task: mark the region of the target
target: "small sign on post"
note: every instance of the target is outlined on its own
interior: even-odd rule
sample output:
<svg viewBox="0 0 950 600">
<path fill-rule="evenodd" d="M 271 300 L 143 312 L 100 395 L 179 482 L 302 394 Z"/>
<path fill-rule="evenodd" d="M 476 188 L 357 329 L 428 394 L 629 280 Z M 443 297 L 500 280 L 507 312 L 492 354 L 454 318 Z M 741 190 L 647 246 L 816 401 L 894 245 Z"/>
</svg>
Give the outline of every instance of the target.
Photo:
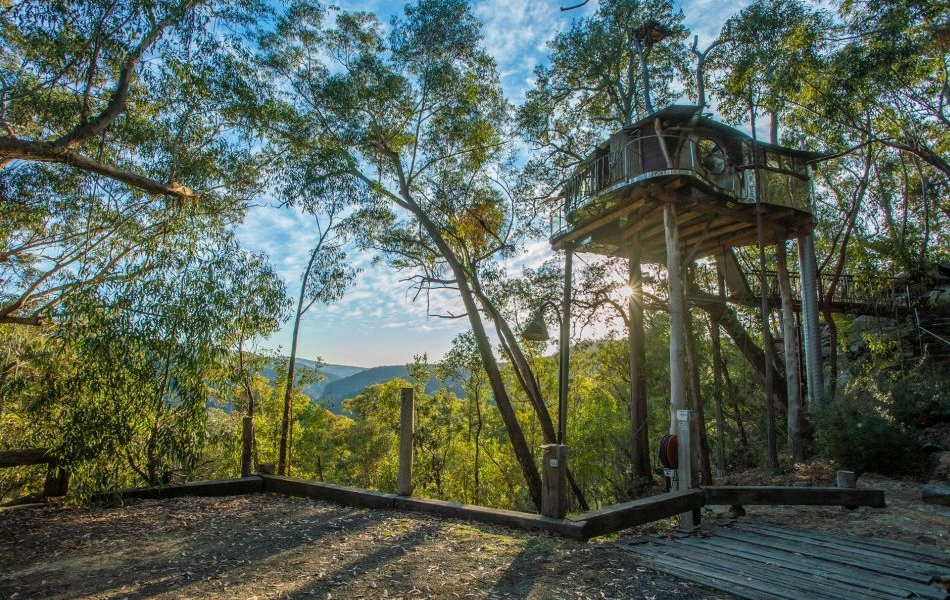
<svg viewBox="0 0 950 600">
<path fill-rule="evenodd" d="M 695 411 L 687 410 L 676 410 L 678 445 L 678 463 L 675 481 L 674 489 L 682 491 L 697 487 L 699 482 L 698 472 L 698 422 L 695 416 Z M 699 510 L 697 509 L 691 512 L 678 515 L 679 527 L 685 527 L 699 525 Z"/>
<path fill-rule="evenodd" d="M 414 388 L 403 388 L 401 398 L 400 427 L 400 445 L 399 464 L 397 484 L 397 493 L 402 496 L 410 496 L 412 491 L 412 473 L 414 426 Z"/>
<path fill-rule="evenodd" d="M 567 511 L 567 446 L 562 444 L 547 444 L 542 446 L 542 503 L 541 512 L 543 516 L 563 519 Z"/>
</svg>

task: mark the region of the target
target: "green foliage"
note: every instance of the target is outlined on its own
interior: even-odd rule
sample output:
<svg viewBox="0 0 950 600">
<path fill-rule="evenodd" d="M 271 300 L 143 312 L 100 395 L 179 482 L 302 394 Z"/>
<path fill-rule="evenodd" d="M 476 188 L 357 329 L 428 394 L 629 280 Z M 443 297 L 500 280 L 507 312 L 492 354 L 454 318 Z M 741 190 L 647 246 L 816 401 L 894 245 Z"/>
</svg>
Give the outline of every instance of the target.
<svg viewBox="0 0 950 600">
<path fill-rule="evenodd" d="M 871 380 L 863 379 L 849 385 L 841 400 L 814 413 L 816 447 L 823 456 L 836 462 L 840 467 L 852 470 L 859 474 L 868 471 L 887 474 L 912 474 L 918 471 L 920 457 L 916 455 L 913 433 L 898 422 L 888 412 L 889 400 L 879 387 Z"/>
<path fill-rule="evenodd" d="M 830 23 L 829 15 L 812 8 L 798 0 L 756 1 L 727 21 L 720 36 L 724 43 L 714 52 L 710 65 L 718 69 L 718 80 L 715 85 L 721 98 L 719 109 L 734 122 L 741 123 L 750 117 L 749 109 L 769 111 L 775 121 L 784 111 L 788 96 L 799 86 L 803 74 L 817 67 Z"/>
<path fill-rule="evenodd" d="M 928 368 L 927 362 L 922 362 L 920 367 L 908 372 L 891 385 L 890 391 L 893 403 L 889 411 L 898 422 L 908 427 L 920 430 L 942 422 L 950 422 L 950 380 L 946 372 L 933 368 Z"/>
</svg>

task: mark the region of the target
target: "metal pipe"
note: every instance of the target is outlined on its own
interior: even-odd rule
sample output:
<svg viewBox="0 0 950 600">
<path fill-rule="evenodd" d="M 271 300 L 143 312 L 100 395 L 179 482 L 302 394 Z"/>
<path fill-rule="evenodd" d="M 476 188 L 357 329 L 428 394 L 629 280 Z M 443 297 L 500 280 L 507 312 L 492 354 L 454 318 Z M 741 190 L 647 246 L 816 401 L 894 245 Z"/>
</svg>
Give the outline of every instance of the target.
<svg viewBox="0 0 950 600">
<path fill-rule="evenodd" d="M 820 328 L 818 314 L 817 267 L 813 234 L 809 234 L 798 239 L 800 270 L 801 275 L 799 279 L 801 298 L 801 304 L 803 343 L 805 359 L 807 393 L 812 406 L 817 408 L 824 404 L 824 381 L 821 348 Z"/>
</svg>

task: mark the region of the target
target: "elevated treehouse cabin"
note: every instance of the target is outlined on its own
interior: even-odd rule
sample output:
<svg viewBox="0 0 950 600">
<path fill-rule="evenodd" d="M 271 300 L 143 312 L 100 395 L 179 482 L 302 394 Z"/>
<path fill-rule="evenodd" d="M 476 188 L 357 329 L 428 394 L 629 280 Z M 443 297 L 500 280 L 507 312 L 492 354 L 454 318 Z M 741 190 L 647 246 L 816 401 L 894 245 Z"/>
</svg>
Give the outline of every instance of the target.
<svg viewBox="0 0 950 600">
<path fill-rule="evenodd" d="M 552 223 L 551 239 L 552 247 L 628 258 L 631 241 L 639 238 L 641 263 L 667 263 L 661 204 L 672 201 L 677 205 L 680 243 L 691 259 L 722 254 L 727 248 L 758 243 L 756 203 L 762 203 L 764 243 L 771 244 L 806 235 L 813 229 L 807 161 L 816 155 L 760 142 L 701 114 L 696 106 L 672 106 L 612 135 L 583 162 L 562 190 L 563 210 Z"/>
<path fill-rule="evenodd" d="M 567 372 L 567 326 L 570 316 L 572 254 L 580 251 L 629 259 L 631 286 L 639 285 L 641 263 L 665 264 L 669 273 L 671 434 L 684 433 L 691 427 L 685 399 L 683 264 L 714 255 L 727 279 L 732 247 L 754 245 L 762 248 L 797 238 L 801 265 L 801 306 L 809 397 L 820 405 L 821 373 L 817 309 L 816 268 L 811 233 L 814 227 L 808 162 L 818 155 L 761 142 L 703 115 L 701 106 L 670 106 L 614 134 L 582 162 L 560 192 L 560 213 L 552 220 L 551 245 L 565 252 L 566 274 L 561 337 L 562 374 Z M 694 487 L 695 439 L 679 445 L 676 489 Z M 631 381 L 636 382 L 637 343 L 642 344 L 642 317 L 635 316 L 635 303 L 631 303 Z M 768 318 L 768 291 L 761 290 L 763 318 Z M 649 456 L 648 440 L 643 440 L 640 455 Z M 766 389 L 771 391 L 771 376 L 766 374 Z M 767 327 L 763 347 L 771 344 Z M 565 392 L 562 388 L 561 409 L 563 413 Z"/>
</svg>

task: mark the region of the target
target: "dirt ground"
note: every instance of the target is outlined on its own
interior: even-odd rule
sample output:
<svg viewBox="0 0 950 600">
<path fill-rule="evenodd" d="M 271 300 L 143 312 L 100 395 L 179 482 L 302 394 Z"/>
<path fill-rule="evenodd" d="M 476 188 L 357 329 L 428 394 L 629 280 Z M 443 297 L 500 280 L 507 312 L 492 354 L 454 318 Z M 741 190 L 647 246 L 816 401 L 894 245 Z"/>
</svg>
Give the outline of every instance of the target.
<svg viewBox="0 0 950 600">
<path fill-rule="evenodd" d="M 726 595 L 640 567 L 633 556 L 615 543 L 619 537 L 643 534 L 645 528 L 586 543 L 487 525 L 448 520 L 412 513 L 352 509 L 322 502 L 266 495 L 131 501 L 119 508 L 49 506 L 0 512 L 0 599 L 185 599 L 358 598 L 451 599 L 455 598 L 598 599 L 729 599 Z M 748 507 L 745 519 L 910 542 L 950 551 L 950 509 L 919 504 L 916 484 L 866 476 L 860 485 L 886 490 L 887 509 L 821 507 Z M 725 508 L 714 507 L 703 516 L 714 523 Z M 651 529 L 672 527 L 662 521 Z"/>
</svg>

